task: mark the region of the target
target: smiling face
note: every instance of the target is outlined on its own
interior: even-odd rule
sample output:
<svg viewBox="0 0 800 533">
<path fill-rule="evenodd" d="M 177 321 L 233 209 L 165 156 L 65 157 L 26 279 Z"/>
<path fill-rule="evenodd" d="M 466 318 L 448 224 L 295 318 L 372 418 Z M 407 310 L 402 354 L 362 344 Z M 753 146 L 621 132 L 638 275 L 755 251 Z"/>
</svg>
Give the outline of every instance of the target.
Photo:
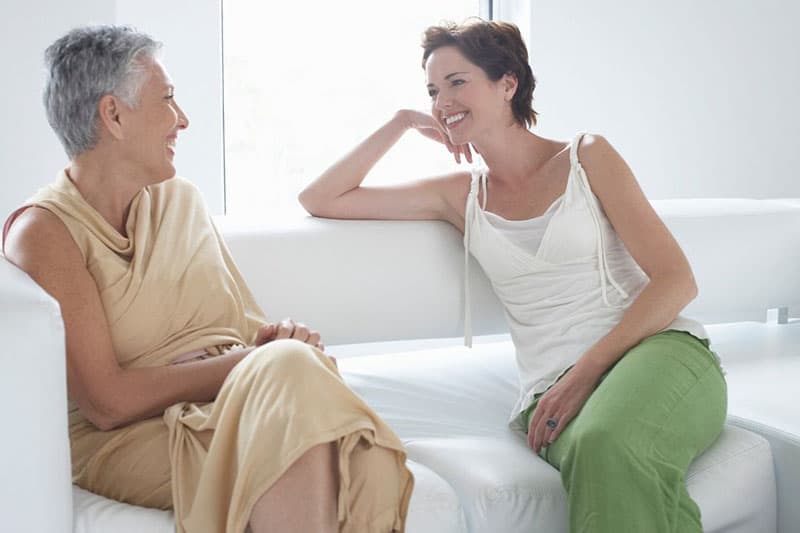
<svg viewBox="0 0 800 533">
<path fill-rule="evenodd" d="M 508 90 L 508 81 L 505 77 L 495 82 L 491 81 L 480 67 L 472 63 L 454 46 L 444 46 L 433 51 L 426 62 L 427 87 L 432 103 L 432 115 L 441 123 L 448 133 L 453 144 L 461 144 L 478 141 L 497 127 L 506 126 L 514 122 L 510 102 L 513 92 Z"/>
<path fill-rule="evenodd" d="M 121 147 L 122 155 L 128 164 L 138 172 L 146 183 L 157 183 L 175 176 L 174 158 L 178 131 L 188 128 L 188 119 L 176 102 L 172 83 L 162 64 L 156 59 L 148 59 L 143 63 L 146 69 L 145 78 L 138 95 L 138 104 L 132 108 L 120 102 L 119 118 L 123 133 Z"/>
</svg>

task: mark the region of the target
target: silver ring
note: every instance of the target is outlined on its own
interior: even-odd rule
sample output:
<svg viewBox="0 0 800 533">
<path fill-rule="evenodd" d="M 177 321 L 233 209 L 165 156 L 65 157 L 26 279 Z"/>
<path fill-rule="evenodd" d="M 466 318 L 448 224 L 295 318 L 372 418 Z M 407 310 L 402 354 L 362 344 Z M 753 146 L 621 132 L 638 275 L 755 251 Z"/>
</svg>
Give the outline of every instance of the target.
<svg viewBox="0 0 800 533">
<path fill-rule="evenodd" d="M 548 428 L 552 430 L 555 430 L 558 426 L 558 420 L 554 418 L 548 418 L 545 423 Z"/>
</svg>

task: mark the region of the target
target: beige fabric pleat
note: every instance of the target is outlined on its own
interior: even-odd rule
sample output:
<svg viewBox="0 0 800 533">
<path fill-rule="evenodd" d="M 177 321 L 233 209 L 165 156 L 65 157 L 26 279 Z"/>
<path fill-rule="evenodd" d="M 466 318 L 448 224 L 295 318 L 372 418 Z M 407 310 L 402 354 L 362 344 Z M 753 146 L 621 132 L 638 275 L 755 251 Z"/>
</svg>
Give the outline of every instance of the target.
<svg viewBox="0 0 800 533">
<path fill-rule="evenodd" d="M 341 531 L 402 531 L 413 484 L 402 443 L 378 416 L 344 384 L 332 362 L 321 352 L 296 341 L 277 341 L 255 350 L 228 375 L 213 404 L 182 403 L 168 408 L 163 418 L 150 419 L 108 432 L 100 432 L 85 419 L 74 404 L 70 404 L 70 432 L 74 481 L 85 488 L 133 504 L 175 509 L 177 531 L 194 533 L 243 532 L 256 500 L 304 453 L 317 444 L 337 441 L 340 467 L 339 516 Z M 133 199 L 124 236 L 115 230 L 85 200 L 63 171 L 55 183 L 39 191 L 27 204 L 44 208 L 59 216 L 80 249 L 101 296 L 118 360 L 123 368 L 167 365 L 182 354 L 204 349 L 213 357 L 236 345 L 251 345 L 264 317 L 217 232 L 195 187 L 179 177 L 144 189 Z M 379 471 L 366 473 L 360 462 L 380 465 Z M 350 490 L 355 484 L 370 490 Z"/>
</svg>

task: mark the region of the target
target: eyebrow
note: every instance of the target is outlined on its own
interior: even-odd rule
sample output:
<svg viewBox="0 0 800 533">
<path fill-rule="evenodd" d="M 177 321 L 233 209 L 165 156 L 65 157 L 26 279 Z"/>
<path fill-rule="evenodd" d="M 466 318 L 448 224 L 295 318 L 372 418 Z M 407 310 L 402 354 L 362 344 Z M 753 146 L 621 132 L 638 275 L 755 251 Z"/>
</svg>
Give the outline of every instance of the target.
<svg viewBox="0 0 800 533">
<path fill-rule="evenodd" d="M 445 76 L 444 80 L 449 80 L 451 77 L 463 74 L 468 74 L 468 72 L 454 72 Z M 428 83 L 426 87 L 431 87 L 436 86 L 432 83 Z"/>
</svg>

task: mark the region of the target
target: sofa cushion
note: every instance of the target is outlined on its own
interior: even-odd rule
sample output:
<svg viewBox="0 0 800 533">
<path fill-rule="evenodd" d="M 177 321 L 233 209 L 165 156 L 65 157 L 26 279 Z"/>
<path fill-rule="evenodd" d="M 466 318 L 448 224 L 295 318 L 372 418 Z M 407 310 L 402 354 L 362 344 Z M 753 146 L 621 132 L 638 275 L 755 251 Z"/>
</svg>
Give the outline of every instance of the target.
<svg viewBox="0 0 800 533">
<path fill-rule="evenodd" d="M 340 367 L 346 380 L 397 432 L 406 445 L 411 459 L 426 465 L 451 484 L 461 499 L 470 532 L 523 532 L 533 531 L 566 532 L 566 496 L 557 471 L 529 450 L 523 437 L 507 427 L 506 420 L 518 392 L 512 344 L 506 341 L 476 345 L 472 351 L 459 346 L 395 354 L 355 357 L 340 360 Z M 692 464 L 687 481 L 690 492 L 702 509 L 705 532 L 745 533 L 775 531 L 775 482 L 769 445 L 761 436 L 727 425 L 718 441 Z"/>
<path fill-rule="evenodd" d="M 118 502 L 73 486 L 74 522 L 74 533 L 142 533 L 173 533 L 175 529 L 173 512 L 141 507 Z M 459 500 L 451 486 L 428 467 L 413 461 L 408 461 L 408 465 L 415 478 L 415 486 L 410 503 L 407 527 L 408 533 L 461 533 L 465 531 L 465 519 Z"/>
</svg>

